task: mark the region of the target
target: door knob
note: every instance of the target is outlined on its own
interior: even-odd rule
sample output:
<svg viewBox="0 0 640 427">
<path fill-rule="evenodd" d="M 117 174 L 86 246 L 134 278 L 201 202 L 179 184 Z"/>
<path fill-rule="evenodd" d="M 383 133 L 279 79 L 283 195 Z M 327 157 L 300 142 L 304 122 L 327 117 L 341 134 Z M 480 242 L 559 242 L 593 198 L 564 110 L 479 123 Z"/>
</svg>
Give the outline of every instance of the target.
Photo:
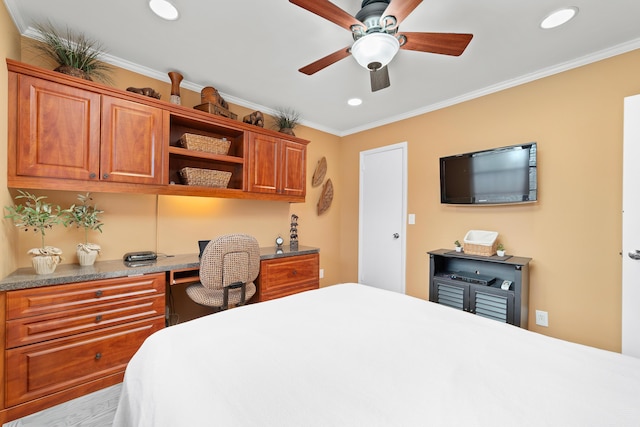
<svg viewBox="0 0 640 427">
<path fill-rule="evenodd" d="M 628 255 L 631 259 L 636 260 L 640 260 L 640 250 L 635 250 L 635 252 L 629 252 Z"/>
<path fill-rule="evenodd" d="M 399 234 L 398 233 L 394 233 L 393 236 L 394 239 L 398 239 L 399 238 Z"/>
</svg>

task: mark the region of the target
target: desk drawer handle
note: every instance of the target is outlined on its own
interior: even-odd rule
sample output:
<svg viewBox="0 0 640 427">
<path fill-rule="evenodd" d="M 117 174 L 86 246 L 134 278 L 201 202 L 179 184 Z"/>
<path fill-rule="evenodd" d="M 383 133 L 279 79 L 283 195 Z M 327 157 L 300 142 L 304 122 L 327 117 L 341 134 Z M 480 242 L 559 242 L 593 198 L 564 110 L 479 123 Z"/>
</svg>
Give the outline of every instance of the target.
<svg viewBox="0 0 640 427">
<path fill-rule="evenodd" d="M 100 360 L 102 356 L 102 355 L 99 351 L 97 354 L 96 352 L 95 359 L 96 360 Z"/>
<path fill-rule="evenodd" d="M 101 290 L 99 290 L 95 292 L 95 296 L 98 298 L 102 296 L 103 295 L 103 291 Z"/>
<path fill-rule="evenodd" d="M 96 324 L 97 323 L 101 321 L 102 319 L 102 315 L 97 315 L 95 319 Z"/>
</svg>

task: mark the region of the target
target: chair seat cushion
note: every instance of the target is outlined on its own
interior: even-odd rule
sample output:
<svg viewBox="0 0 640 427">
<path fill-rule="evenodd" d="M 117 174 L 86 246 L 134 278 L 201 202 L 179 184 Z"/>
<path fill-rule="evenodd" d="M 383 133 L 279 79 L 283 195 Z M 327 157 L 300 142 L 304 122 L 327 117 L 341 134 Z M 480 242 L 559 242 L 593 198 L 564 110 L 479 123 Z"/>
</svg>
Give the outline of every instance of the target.
<svg viewBox="0 0 640 427">
<path fill-rule="evenodd" d="M 200 283 L 190 285 L 186 288 L 186 292 L 191 299 L 197 303 L 202 305 L 216 307 L 222 307 L 224 291 L 221 289 L 209 289 L 205 287 Z M 229 305 L 234 305 L 239 303 L 241 299 L 241 289 L 229 289 Z M 245 301 L 247 301 L 256 293 L 256 288 L 255 283 L 251 282 L 246 285 L 246 290 Z"/>
</svg>

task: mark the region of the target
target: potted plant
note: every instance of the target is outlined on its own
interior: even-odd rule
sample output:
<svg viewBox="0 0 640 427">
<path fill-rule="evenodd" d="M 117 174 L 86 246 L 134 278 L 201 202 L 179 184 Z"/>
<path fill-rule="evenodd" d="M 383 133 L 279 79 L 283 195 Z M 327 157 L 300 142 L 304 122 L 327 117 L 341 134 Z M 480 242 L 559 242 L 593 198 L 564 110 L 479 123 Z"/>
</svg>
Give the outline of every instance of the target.
<svg viewBox="0 0 640 427">
<path fill-rule="evenodd" d="M 458 239 L 454 243 L 456 252 L 462 252 L 462 246 Z"/>
<path fill-rule="evenodd" d="M 36 274 L 49 274 L 54 272 L 56 267 L 62 260 L 62 251 L 58 248 L 45 245 L 45 240 L 46 230 L 52 228 L 54 225 L 65 222 L 69 210 L 63 210 L 58 206 L 53 206 L 51 203 L 45 202 L 46 196 L 36 196 L 24 191 L 18 190 L 18 195 L 14 198 L 17 200 L 23 199 L 25 204 L 15 204 L 12 206 L 4 206 L 8 213 L 5 217 L 11 219 L 17 227 L 24 228 L 26 232 L 30 229 L 41 235 L 41 247 L 30 249 L 27 253 L 32 255 L 32 261 Z"/>
<path fill-rule="evenodd" d="M 299 124 L 299 120 L 300 116 L 298 112 L 292 109 L 288 108 L 286 109 L 279 109 L 274 117 L 275 119 L 275 124 L 279 132 L 295 136 L 293 129 Z"/>
<path fill-rule="evenodd" d="M 38 33 L 34 38 L 35 42 L 33 45 L 34 49 L 58 64 L 56 71 L 89 80 L 97 79 L 107 83 L 112 83 L 109 74 L 112 70 L 111 66 L 101 61 L 104 52 L 101 44 L 87 37 L 81 33 L 77 33 L 67 28 L 65 32 L 59 31 L 49 21 L 33 25 Z"/>
<path fill-rule="evenodd" d="M 84 195 L 78 195 L 78 200 L 82 203 L 77 205 L 72 205 L 69 211 L 69 221 L 64 225 L 74 225 L 78 228 L 84 228 L 84 243 L 79 243 L 76 251 L 80 265 L 83 266 L 93 265 L 102 248 L 97 244 L 88 242 L 88 231 L 95 230 L 102 232 L 103 223 L 99 217 L 104 211 L 100 210 L 94 205 L 89 204 L 92 200 L 90 193 Z"/>
<path fill-rule="evenodd" d="M 498 243 L 496 247 L 497 255 L 501 257 L 505 256 L 505 249 L 503 244 L 502 243 Z"/>
</svg>

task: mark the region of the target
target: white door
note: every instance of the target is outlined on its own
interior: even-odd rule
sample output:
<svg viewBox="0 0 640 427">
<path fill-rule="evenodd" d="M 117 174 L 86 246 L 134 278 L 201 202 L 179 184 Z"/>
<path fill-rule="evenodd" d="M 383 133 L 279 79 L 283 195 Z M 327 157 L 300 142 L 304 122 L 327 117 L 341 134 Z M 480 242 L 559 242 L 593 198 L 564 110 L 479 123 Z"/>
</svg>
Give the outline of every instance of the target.
<svg viewBox="0 0 640 427">
<path fill-rule="evenodd" d="M 622 253 L 622 275 L 623 279 L 622 296 L 622 353 L 640 358 L 640 166 L 640 94 L 632 97 L 625 98 L 624 109 L 623 181 L 623 230 Z"/>
<path fill-rule="evenodd" d="M 407 175 L 407 142 L 360 152 L 359 232 L 358 279 L 360 283 L 401 293 L 405 293 L 405 251 Z"/>
</svg>

